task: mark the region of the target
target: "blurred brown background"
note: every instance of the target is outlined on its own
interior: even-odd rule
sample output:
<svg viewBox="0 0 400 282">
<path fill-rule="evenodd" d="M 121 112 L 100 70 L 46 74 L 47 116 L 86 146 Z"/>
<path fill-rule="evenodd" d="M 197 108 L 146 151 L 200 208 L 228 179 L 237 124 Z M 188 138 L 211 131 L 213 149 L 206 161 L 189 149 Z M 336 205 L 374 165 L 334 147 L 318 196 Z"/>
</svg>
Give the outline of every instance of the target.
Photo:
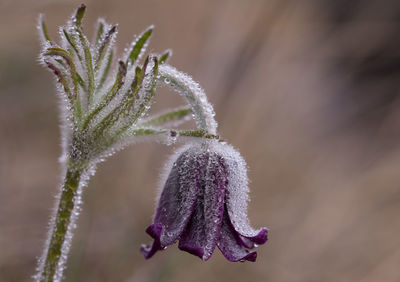
<svg viewBox="0 0 400 282">
<path fill-rule="evenodd" d="M 87 0 L 88 9 L 84 24 L 87 32 L 92 32 L 97 17 L 103 16 L 110 22 L 119 24 L 119 51 L 148 25 L 155 24 L 156 28 L 150 47 L 155 53 L 171 47 L 174 52 L 170 64 L 192 75 L 204 88 L 215 107 L 221 135 L 239 149 L 248 162 L 252 194 L 249 215 L 254 227 L 266 226 L 271 229 L 269 242 L 259 248 L 257 263 L 228 263 L 218 250 L 207 263 L 172 246 L 146 262 L 139 252 L 140 244 L 151 242 L 144 230 L 151 222 L 159 172 L 173 148 L 160 144 L 139 144 L 123 151 L 99 166 L 85 193 L 85 201 L 68 263 L 65 281 L 188 281 L 274 281 L 350 281 L 355 282 L 400 281 L 400 98 L 400 5 L 398 1 L 343 1 L 221 0 L 187 1 Z M 81 1 L 51 0 L 21 1 L 0 0 L 0 281 L 30 281 L 46 235 L 46 227 L 60 180 L 60 168 L 56 158 L 60 155 L 57 100 L 52 75 L 37 64 L 39 45 L 35 26 L 38 13 L 45 12 L 51 35 L 55 38 L 58 25 L 62 25 Z M 153 110 L 183 105 L 181 98 L 166 89 L 159 90 Z"/>
</svg>

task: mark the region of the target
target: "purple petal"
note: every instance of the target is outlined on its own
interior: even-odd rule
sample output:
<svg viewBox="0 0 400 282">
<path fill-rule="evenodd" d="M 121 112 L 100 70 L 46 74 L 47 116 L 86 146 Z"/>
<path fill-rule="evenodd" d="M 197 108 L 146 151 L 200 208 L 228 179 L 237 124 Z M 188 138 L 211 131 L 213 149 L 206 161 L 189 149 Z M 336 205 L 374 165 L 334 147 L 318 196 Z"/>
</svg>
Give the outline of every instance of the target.
<svg viewBox="0 0 400 282">
<path fill-rule="evenodd" d="M 238 232 L 242 245 L 246 247 L 251 249 L 255 247 L 257 247 L 257 245 L 261 245 L 266 243 L 268 239 L 268 229 L 266 228 L 260 228 L 258 233 L 256 235 L 252 236 L 246 236 L 242 234 L 239 232 L 234 228 L 236 232 Z"/>
<path fill-rule="evenodd" d="M 152 224 L 146 230 L 146 231 L 150 236 L 154 238 L 154 241 L 152 245 L 147 245 L 143 244 L 140 250 L 145 257 L 147 259 L 151 258 L 158 250 L 162 250 L 163 248 L 161 245 L 160 241 L 160 237 L 162 229 L 162 225 L 158 225 Z"/>
<path fill-rule="evenodd" d="M 252 249 L 267 242 L 268 238 L 268 230 L 265 228 L 261 228 L 258 234 L 254 235 L 256 236 L 248 237 L 244 236 L 235 230 L 238 234 L 238 238 L 242 246 L 246 247 L 244 248 Z M 229 218 L 229 215 L 225 209 L 225 212 Z M 229 219 L 230 222 L 233 227 L 231 220 Z"/>
<path fill-rule="evenodd" d="M 257 244 L 264 244 L 267 239 L 267 228 L 253 229 L 250 225 L 247 214 L 248 204 L 249 198 L 248 193 L 249 193 L 246 163 L 240 154 L 231 146 L 226 144 L 222 145 L 218 144 L 220 147 L 220 151 L 223 157 L 228 173 L 228 184 L 225 198 L 228 215 L 233 227 L 242 236 Z M 246 246 L 253 246 L 248 241 L 244 239 L 242 245 Z"/>
<path fill-rule="evenodd" d="M 174 165 L 164 187 L 163 191 L 160 198 L 154 221 L 155 224 L 159 224 L 163 226 L 160 238 L 161 244 L 165 246 L 172 244 L 180 236 L 188 222 L 193 211 L 201 181 L 201 172 L 206 164 L 206 159 L 204 155 L 199 155 L 195 154 L 189 149 L 180 156 Z"/>
<path fill-rule="evenodd" d="M 232 262 L 243 261 L 247 260 L 252 262 L 256 261 L 257 256 L 257 252 L 250 252 L 242 247 L 242 243 L 239 237 L 240 236 L 234 229 L 230 221 L 227 213 L 225 211 L 223 218 L 222 226 L 220 236 L 218 243 L 218 247 L 225 257 L 227 259 Z"/>
<path fill-rule="evenodd" d="M 181 154 L 174 164 L 168 177 L 160 197 L 156 213 L 153 224 L 146 229 L 147 233 L 154 238 L 153 246 L 142 246 L 141 250 L 146 258 L 150 258 L 158 250 L 164 249 L 165 247 L 174 243 L 182 233 L 189 220 L 194 208 L 200 183 L 201 171 L 203 171 L 206 164 L 206 156 L 203 154 L 199 154 L 193 149 L 189 149 Z"/>
<path fill-rule="evenodd" d="M 209 158 L 207 167 L 198 196 L 193 214 L 187 226 L 180 239 L 179 248 L 190 253 L 198 256 L 205 261 L 210 258 L 215 248 L 220 235 L 220 231 L 224 209 L 224 195 L 227 183 L 227 174 L 223 163 L 219 156 L 215 154 L 211 154 Z"/>
<path fill-rule="evenodd" d="M 255 248 L 255 243 L 250 240 L 247 238 L 240 235 L 238 237 L 242 246 L 244 246 L 246 248 L 251 249 Z"/>
</svg>

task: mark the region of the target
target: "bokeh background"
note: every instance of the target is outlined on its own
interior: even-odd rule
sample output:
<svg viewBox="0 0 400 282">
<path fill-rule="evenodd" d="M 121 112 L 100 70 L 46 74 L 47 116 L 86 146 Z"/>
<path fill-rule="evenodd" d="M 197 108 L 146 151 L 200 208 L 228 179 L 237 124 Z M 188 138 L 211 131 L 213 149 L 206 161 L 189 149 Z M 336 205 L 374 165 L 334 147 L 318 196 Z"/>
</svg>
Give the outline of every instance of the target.
<svg viewBox="0 0 400 282">
<path fill-rule="evenodd" d="M 158 179 L 163 164 L 175 147 L 156 143 L 135 145 L 115 155 L 100 165 L 84 194 L 84 205 L 68 263 L 65 281 L 126 281 L 130 282 L 165 281 L 230 281 L 271 281 L 276 282 L 349 281 L 353 282 L 400 281 L 400 31 L 400 1 L 323 0 L 291 1 L 282 0 L 126 1 L 87 0 L 86 31 L 90 34 L 98 16 L 103 16 L 110 22 L 119 24 L 119 51 L 149 24 L 157 26 L 149 49 L 157 53 L 169 47 L 175 52 L 169 63 L 193 76 L 203 86 L 215 108 L 221 135 L 239 149 L 248 162 L 252 201 L 249 208 L 249 216 L 254 226 L 270 227 L 270 241 L 259 248 L 257 263 L 230 263 L 217 251 L 207 263 L 172 246 L 146 262 L 139 252 L 140 244 L 152 242 L 144 230 L 151 222 Z M 46 235 L 46 228 L 60 181 L 58 103 L 52 76 L 36 62 L 39 48 L 35 26 L 38 13 L 45 13 L 50 33 L 55 38 L 58 26 L 63 24 L 80 2 L 40 0 L 32 1 L 0 0 L 0 281 L 30 281 Z M 160 88 L 152 111 L 183 105 L 183 100 L 169 90 Z"/>
</svg>

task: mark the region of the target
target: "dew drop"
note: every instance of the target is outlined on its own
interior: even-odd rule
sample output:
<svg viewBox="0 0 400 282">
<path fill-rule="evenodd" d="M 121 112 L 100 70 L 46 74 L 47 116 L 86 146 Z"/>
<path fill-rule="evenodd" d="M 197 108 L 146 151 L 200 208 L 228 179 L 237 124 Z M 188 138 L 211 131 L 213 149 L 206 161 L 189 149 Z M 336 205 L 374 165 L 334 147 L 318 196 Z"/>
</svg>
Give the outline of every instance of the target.
<svg viewBox="0 0 400 282">
<path fill-rule="evenodd" d="M 175 134 L 174 136 L 168 135 L 168 136 L 165 143 L 167 146 L 174 145 L 172 144 L 176 143 L 177 139 L 177 137 Z"/>
</svg>

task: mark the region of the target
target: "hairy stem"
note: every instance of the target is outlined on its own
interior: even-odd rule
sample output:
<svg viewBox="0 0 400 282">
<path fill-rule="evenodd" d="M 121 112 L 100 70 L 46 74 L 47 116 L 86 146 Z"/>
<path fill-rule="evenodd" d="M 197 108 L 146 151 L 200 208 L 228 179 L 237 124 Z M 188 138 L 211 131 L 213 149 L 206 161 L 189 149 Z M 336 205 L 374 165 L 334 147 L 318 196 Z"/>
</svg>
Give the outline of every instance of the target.
<svg viewBox="0 0 400 282">
<path fill-rule="evenodd" d="M 210 104 L 204 91 L 197 82 L 196 82 L 188 75 L 178 70 L 171 66 L 166 64 L 159 65 L 159 81 L 172 87 L 177 91 L 185 98 L 192 109 L 195 119 L 198 128 L 205 130 L 209 133 L 215 135 L 217 134 L 217 123 L 214 118 L 215 113 L 211 104 Z"/>
<path fill-rule="evenodd" d="M 164 129 L 142 128 L 137 128 L 139 129 L 134 129 L 129 132 L 131 134 L 136 138 L 137 137 L 145 136 L 164 137 L 188 137 L 197 138 L 214 139 L 219 140 L 219 136 L 207 133 L 206 131 L 201 129 L 195 130 L 184 130 Z"/>
<path fill-rule="evenodd" d="M 85 166 L 77 166 L 72 163 L 70 163 L 67 168 L 63 184 L 61 188 L 58 205 L 49 231 L 48 243 L 45 249 L 38 269 L 38 273 L 35 280 L 39 282 L 61 281 L 63 272 L 65 265 L 71 242 L 73 229 L 79 212 L 81 200 L 81 190 L 83 186 L 85 170 Z"/>
</svg>

